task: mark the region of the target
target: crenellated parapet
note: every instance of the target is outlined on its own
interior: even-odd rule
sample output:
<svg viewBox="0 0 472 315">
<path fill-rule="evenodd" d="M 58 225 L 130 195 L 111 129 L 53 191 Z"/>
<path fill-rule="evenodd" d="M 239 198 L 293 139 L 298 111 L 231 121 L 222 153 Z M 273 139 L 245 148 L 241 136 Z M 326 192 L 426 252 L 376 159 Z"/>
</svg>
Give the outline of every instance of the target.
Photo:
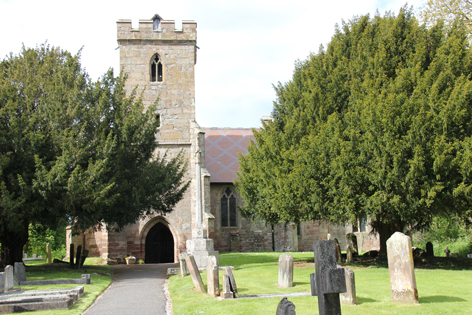
<svg viewBox="0 0 472 315">
<path fill-rule="evenodd" d="M 131 20 L 127 19 L 117 20 L 117 36 L 118 42 L 124 40 L 147 40 L 168 41 L 172 41 L 176 40 L 181 41 L 196 41 L 196 33 L 197 23 L 194 21 L 182 21 L 182 29 L 175 29 L 175 20 L 164 20 L 160 21 L 160 27 L 157 29 L 153 29 L 153 20 L 139 20 L 139 26 L 137 29 L 133 29 Z"/>
</svg>

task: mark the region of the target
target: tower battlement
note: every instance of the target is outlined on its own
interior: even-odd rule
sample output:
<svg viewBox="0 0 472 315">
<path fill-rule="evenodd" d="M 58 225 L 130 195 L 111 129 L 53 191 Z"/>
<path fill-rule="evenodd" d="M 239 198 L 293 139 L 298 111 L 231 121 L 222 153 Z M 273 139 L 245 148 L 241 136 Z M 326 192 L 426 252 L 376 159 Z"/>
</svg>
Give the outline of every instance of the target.
<svg viewBox="0 0 472 315">
<path fill-rule="evenodd" d="M 122 19 L 117 21 L 117 37 L 118 41 L 123 40 L 160 40 L 164 41 L 173 40 L 183 40 L 196 41 L 196 34 L 197 22 L 186 20 L 182 21 L 182 30 L 175 29 L 175 20 L 160 20 L 160 29 L 153 29 L 153 20 L 139 20 L 139 26 L 137 29 L 133 29 L 131 20 L 127 19 Z"/>
</svg>

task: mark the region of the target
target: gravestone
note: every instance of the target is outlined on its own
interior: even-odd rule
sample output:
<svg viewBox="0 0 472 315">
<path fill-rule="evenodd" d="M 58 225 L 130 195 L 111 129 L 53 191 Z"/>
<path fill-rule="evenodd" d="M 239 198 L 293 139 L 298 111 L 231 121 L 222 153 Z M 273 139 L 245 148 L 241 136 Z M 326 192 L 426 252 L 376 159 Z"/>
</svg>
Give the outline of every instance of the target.
<svg viewBox="0 0 472 315">
<path fill-rule="evenodd" d="M 234 298 L 238 298 L 239 296 L 236 284 L 235 279 L 233 275 L 231 267 L 227 266 L 226 269 L 226 273 L 229 277 L 230 280 L 231 290 L 233 293 Z"/>
<path fill-rule="evenodd" d="M 315 268 L 316 272 L 310 275 L 311 287 L 311 294 L 318 297 L 319 315 L 341 315 L 340 299 L 339 294 L 340 293 L 346 292 L 346 285 L 344 269 L 342 268 L 338 268 L 336 264 L 335 246 L 334 241 L 321 240 L 314 243 L 314 252 Z"/>
<path fill-rule="evenodd" d="M 70 261 L 70 265 L 73 269 L 74 265 L 74 244 L 70 244 L 70 255 L 69 253 Z"/>
<path fill-rule="evenodd" d="M 446 257 L 449 257 L 451 251 L 449 250 L 448 246 L 446 246 L 444 252 L 446 255 Z"/>
<path fill-rule="evenodd" d="M 434 257 L 434 251 L 433 244 L 431 242 L 427 242 L 426 245 L 426 255 L 430 257 Z"/>
<path fill-rule="evenodd" d="M 195 289 L 200 292 L 205 292 L 205 290 L 203 282 L 193 255 L 189 254 L 188 254 L 185 259 L 186 259 L 186 263 L 193 281 Z"/>
<path fill-rule="evenodd" d="M 36 259 L 36 254 L 33 254 L 32 257 L 34 259 Z"/>
<path fill-rule="evenodd" d="M 184 252 L 179 254 L 180 270 L 181 277 L 185 277 L 187 274 L 186 260 L 185 259 L 187 254 Z"/>
<path fill-rule="evenodd" d="M 285 253 L 279 256 L 279 262 L 278 284 L 279 288 L 284 288 L 293 287 L 293 259 L 292 255 Z"/>
<path fill-rule="evenodd" d="M 356 305 L 357 303 L 356 297 L 355 280 L 354 272 L 350 269 L 348 268 L 344 268 L 345 270 L 346 287 L 346 291 L 345 293 L 341 293 L 340 298 L 342 303 L 345 304 L 352 305 Z"/>
<path fill-rule="evenodd" d="M 19 282 L 22 281 L 26 281 L 25 265 L 21 262 L 15 262 L 14 265 L 14 276 L 15 286 L 19 286 Z"/>
<path fill-rule="evenodd" d="M 27 259 L 28 257 L 27 253 L 24 253 L 23 255 L 23 259 Z"/>
<path fill-rule="evenodd" d="M 14 285 L 14 275 L 13 266 L 9 265 L 7 265 L 4 270 L 4 291 L 5 293 L 13 289 Z"/>
<path fill-rule="evenodd" d="M 336 237 L 334 240 L 335 246 L 335 250 L 336 260 L 337 262 L 341 262 L 342 261 L 341 250 L 339 242 Z"/>
<path fill-rule="evenodd" d="M 218 262 L 215 256 L 209 256 L 207 260 L 207 291 L 208 295 L 215 297 L 219 296 L 220 295 L 219 284 L 219 269 Z"/>
<path fill-rule="evenodd" d="M 412 303 L 418 303 L 418 295 L 414 271 L 414 264 L 411 238 L 400 232 L 395 232 L 387 241 L 387 250 L 389 271 L 392 296 L 393 302 Z"/>
<path fill-rule="evenodd" d="M 225 274 L 223 276 L 223 292 L 221 292 L 221 297 L 225 299 L 229 299 L 234 297 L 233 293 L 231 290 L 230 278 L 229 275 Z"/>
<path fill-rule="evenodd" d="M 346 254 L 346 263 L 352 263 L 353 261 L 353 255 L 354 257 L 353 252 L 354 252 L 351 246 L 349 245 L 347 245 Z"/>
<path fill-rule="evenodd" d="M 285 297 L 279 302 L 277 309 L 276 315 L 296 315 L 295 309 L 295 305 Z"/>
<path fill-rule="evenodd" d="M 5 276 L 4 272 L 0 272 L 0 290 L 3 291 L 4 291 L 5 279 L 4 274 Z"/>
<path fill-rule="evenodd" d="M 82 250 L 82 246 L 80 245 L 77 246 L 76 259 L 75 268 L 77 269 L 79 266 L 81 258 Z"/>
<path fill-rule="evenodd" d="M 52 263 L 52 258 L 51 247 L 49 243 L 47 243 L 46 246 L 47 264 Z"/>
<path fill-rule="evenodd" d="M 357 237 L 354 233 L 347 233 L 346 236 L 346 240 L 348 245 L 350 245 L 353 250 L 354 254 L 357 255 L 359 254 L 358 246 Z"/>
</svg>

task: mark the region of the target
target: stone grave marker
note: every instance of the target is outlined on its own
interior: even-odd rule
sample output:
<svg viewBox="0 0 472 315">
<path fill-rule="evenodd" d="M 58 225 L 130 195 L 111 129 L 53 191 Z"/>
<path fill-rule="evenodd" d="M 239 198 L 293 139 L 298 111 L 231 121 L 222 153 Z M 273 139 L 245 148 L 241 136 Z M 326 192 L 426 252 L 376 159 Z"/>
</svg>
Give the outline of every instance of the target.
<svg viewBox="0 0 472 315">
<path fill-rule="evenodd" d="M 47 264 L 52 263 L 52 259 L 51 246 L 48 242 L 46 245 L 46 246 Z"/>
<path fill-rule="evenodd" d="M 36 259 L 36 254 L 33 254 L 32 257 L 34 259 Z"/>
<path fill-rule="evenodd" d="M 218 262 L 215 256 L 209 256 L 207 260 L 207 291 L 208 295 L 213 296 L 211 297 L 216 297 L 220 295 L 219 284 L 219 269 Z"/>
<path fill-rule="evenodd" d="M 345 272 L 346 286 L 346 291 L 345 293 L 341 293 L 340 298 L 342 303 L 345 304 L 352 305 L 356 305 L 357 303 L 356 297 L 355 280 L 354 272 L 350 269 L 348 268 L 344 268 Z"/>
<path fill-rule="evenodd" d="M 15 262 L 14 265 L 14 272 L 15 286 L 19 286 L 19 282 L 22 281 L 26 281 L 25 265 L 21 262 Z"/>
<path fill-rule="evenodd" d="M 412 303 L 418 303 L 418 295 L 414 271 L 414 264 L 411 238 L 400 232 L 395 232 L 387 241 L 387 250 L 389 271 L 392 296 L 393 302 Z"/>
<path fill-rule="evenodd" d="M 278 303 L 276 315 L 296 315 L 295 309 L 295 305 L 285 297 Z"/>
<path fill-rule="evenodd" d="M 80 262 L 81 258 L 82 250 L 82 246 L 80 245 L 77 246 L 76 259 L 75 268 L 78 269 L 79 267 Z"/>
<path fill-rule="evenodd" d="M 358 255 L 359 253 L 358 247 L 357 236 L 353 233 L 347 233 L 346 236 L 346 240 L 348 245 L 350 245 L 353 250 L 355 255 Z"/>
<path fill-rule="evenodd" d="M 450 252 L 451 252 L 448 247 L 449 246 L 446 246 L 444 252 L 446 255 L 446 257 L 449 257 L 450 256 Z"/>
<path fill-rule="evenodd" d="M 189 254 L 188 253 L 185 259 L 186 259 L 186 263 L 193 281 L 195 289 L 200 292 L 205 292 L 205 290 L 203 282 L 193 255 Z"/>
<path fill-rule="evenodd" d="M 349 245 L 347 245 L 346 252 L 346 263 L 352 263 L 353 261 L 353 256 L 354 256 L 353 252 L 354 252 L 351 246 Z"/>
<path fill-rule="evenodd" d="M 226 274 L 224 274 L 223 277 L 223 292 L 221 292 L 221 297 L 225 299 L 229 299 L 234 297 L 233 294 L 233 292 L 231 290 L 230 277 Z"/>
<path fill-rule="evenodd" d="M 23 259 L 27 259 L 28 258 L 27 253 L 24 253 L 23 255 Z"/>
<path fill-rule="evenodd" d="M 70 244 L 70 252 L 69 250 L 70 254 L 69 253 L 70 260 L 70 265 L 73 269 L 74 265 L 74 244 Z"/>
<path fill-rule="evenodd" d="M 426 255 L 430 257 L 434 257 L 434 251 L 433 244 L 431 242 L 427 242 L 426 245 Z"/>
<path fill-rule="evenodd" d="M 14 288 L 14 275 L 13 266 L 9 265 L 7 265 L 4 270 L 4 292 L 6 293 Z"/>
<path fill-rule="evenodd" d="M 4 291 L 5 279 L 5 274 L 4 272 L 0 272 L 0 290 L 3 291 Z"/>
<path fill-rule="evenodd" d="M 341 262 L 342 260 L 341 250 L 339 242 L 336 237 L 334 240 L 335 246 L 335 250 L 336 260 L 337 262 Z"/>
<path fill-rule="evenodd" d="M 316 272 L 310 275 L 311 285 L 311 294 L 318 297 L 319 314 L 324 315 L 341 314 L 340 299 L 339 294 L 347 291 L 346 290 L 345 272 L 343 268 L 338 268 L 336 264 L 335 246 L 334 241 L 321 240 L 314 243 L 314 252 L 315 268 Z"/>
<path fill-rule="evenodd" d="M 185 261 L 186 257 L 187 254 L 184 252 L 179 254 L 180 270 L 181 277 L 185 277 L 187 274 L 186 259 Z"/>
<path fill-rule="evenodd" d="M 227 266 L 226 269 L 226 273 L 229 277 L 230 280 L 231 290 L 233 292 L 234 298 L 239 298 L 239 296 L 236 284 L 235 279 L 233 275 L 231 267 Z"/>
<path fill-rule="evenodd" d="M 284 288 L 293 287 L 293 259 L 292 255 L 285 253 L 279 256 L 279 262 L 278 284 L 279 288 Z"/>
</svg>

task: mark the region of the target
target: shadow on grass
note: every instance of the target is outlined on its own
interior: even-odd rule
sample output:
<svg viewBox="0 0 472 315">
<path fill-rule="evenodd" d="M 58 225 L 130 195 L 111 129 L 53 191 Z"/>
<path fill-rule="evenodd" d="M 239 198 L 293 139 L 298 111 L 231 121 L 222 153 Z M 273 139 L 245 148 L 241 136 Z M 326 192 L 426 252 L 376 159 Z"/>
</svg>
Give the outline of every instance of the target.
<svg viewBox="0 0 472 315">
<path fill-rule="evenodd" d="M 356 298 L 357 302 L 357 304 L 372 303 L 378 302 L 377 300 L 370 298 L 365 297 L 361 297 L 357 296 Z"/>
<path fill-rule="evenodd" d="M 466 300 L 458 297 L 439 295 L 434 295 L 436 296 L 431 296 L 419 297 L 419 303 L 435 303 L 454 302 L 465 302 Z"/>
<path fill-rule="evenodd" d="M 293 282 L 294 287 L 295 286 L 299 285 L 310 284 L 310 282 Z"/>
</svg>

